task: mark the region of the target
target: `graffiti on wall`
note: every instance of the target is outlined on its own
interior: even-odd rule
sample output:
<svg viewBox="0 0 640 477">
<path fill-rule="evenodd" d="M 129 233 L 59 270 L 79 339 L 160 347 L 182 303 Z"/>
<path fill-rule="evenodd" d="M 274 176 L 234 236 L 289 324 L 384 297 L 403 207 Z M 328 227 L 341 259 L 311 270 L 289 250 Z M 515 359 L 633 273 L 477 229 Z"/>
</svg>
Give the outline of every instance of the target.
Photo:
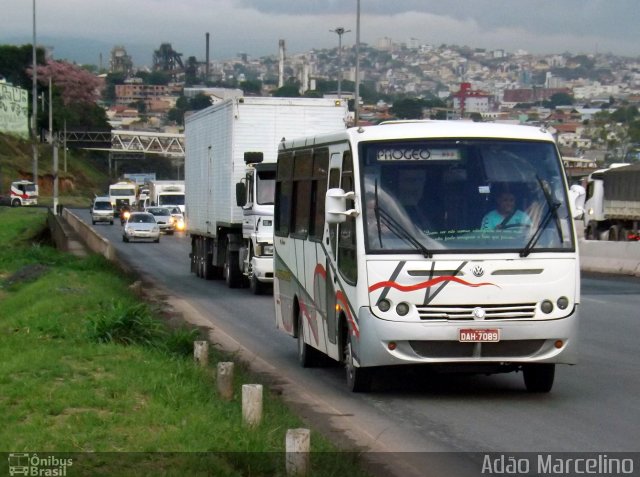
<svg viewBox="0 0 640 477">
<path fill-rule="evenodd" d="M 9 85 L 4 83 L 0 83 L 0 132 L 11 134 L 27 139 L 29 137 L 28 118 L 28 93 L 26 90 Z"/>
</svg>

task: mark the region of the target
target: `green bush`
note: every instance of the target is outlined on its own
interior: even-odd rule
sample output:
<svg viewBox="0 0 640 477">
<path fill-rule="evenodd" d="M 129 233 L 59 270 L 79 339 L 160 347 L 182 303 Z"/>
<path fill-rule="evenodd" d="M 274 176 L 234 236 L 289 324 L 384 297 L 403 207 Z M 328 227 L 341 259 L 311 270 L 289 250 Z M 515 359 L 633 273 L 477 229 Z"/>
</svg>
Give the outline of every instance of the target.
<svg viewBox="0 0 640 477">
<path fill-rule="evenodd" d="M 157 346 L 158 342 L 166 337 L 167 332 L 163 324 L 152 316 L 148 306 L 144 303 L 130 305 L 124 302 L 114 301 L 107 305 L 95 316 L 89 317 L 88 326 L 88 335 L 91 340 L 100 343 L 117 343 L 126 345 L 137 344 L 152 346 Z"/>
</svg>

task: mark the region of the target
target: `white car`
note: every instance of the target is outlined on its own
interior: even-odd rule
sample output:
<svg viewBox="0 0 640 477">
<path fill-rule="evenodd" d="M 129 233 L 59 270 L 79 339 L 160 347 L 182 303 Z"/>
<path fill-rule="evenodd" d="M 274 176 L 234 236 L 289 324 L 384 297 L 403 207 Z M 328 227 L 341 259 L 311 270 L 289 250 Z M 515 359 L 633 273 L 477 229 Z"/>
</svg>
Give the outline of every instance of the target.
<svg viewBox="0 0 640 477">
<path fill-rule="evenodd" d="M 126 222 L 123 229 L 123 242 L 138 241 L 152 241 L 158 244 L 160 237 L 160 228 L 152 214 L 147 212 L 132 212 Z"/>
<path fill-rule="evenodd" d="M 114 209 L 110 201 L 109 197 L 96 197 L 92 204 L 91 210 L 92 224 L 94 225 L 98 222 L 107 222 L 113 225 L 114 221 Z"/>
<path fill-rule="evenodd" d="M 173 234 L 175 229 L 174 224 L 174 219 L 169 208 L 165 207 L 160 207 L 153 206 L 145 208 L 145 212 L 151 213 L 154 217 L 159 227 L 161 232 L 169 235 Z"/>
<path fill-rule="evenodd" d="M 171 210 L 171 215 L 174 220 L 174 227 L 175 231 L 180 232 L 184 232 L 186 227 L 184 216 L 182 212 L 179 207 L 172 207 Z"/>
</svg>

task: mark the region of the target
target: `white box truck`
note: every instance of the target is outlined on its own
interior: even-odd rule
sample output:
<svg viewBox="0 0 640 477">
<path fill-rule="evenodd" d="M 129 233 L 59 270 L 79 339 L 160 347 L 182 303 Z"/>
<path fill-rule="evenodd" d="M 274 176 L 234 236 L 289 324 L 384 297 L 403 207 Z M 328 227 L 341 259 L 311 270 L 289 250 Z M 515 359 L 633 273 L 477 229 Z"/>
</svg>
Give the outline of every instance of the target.
<svg viewBox="0 0 640 477">
<path fill-rule="evenodd" d="M 640 164 L 626 164 L 612 164 L 609 168 L 595 171 L 588 176 L 584 218 L 585 238 L 589 240 L 632 241 L 640 241 Z"/>
<path fill-rule="evenodd" d="M 275 182 L 275 167 L 279 142 L 283 140 L 345 129 L 348 112 L 346 101 L 318 98 L 240 97 L 223 101 L 187 117 L 185 121 L 185 143 L 186 227 L 191 239 L 191 271 L 205 279 L 224 278 L 228 286 L 234 288 L 248 284 L 253 293 L 259 294 L 273 282 L 273 206 Z"/>
<path fill-rule="evenodd" d="M 152 180 L 148 182 L 148 196 L 145 201 L 145 205 L 159 206 L 171 208 L 178 207 L 184 214 L 185 204 L 185 181 L 179 180 Z"/>
</svg>

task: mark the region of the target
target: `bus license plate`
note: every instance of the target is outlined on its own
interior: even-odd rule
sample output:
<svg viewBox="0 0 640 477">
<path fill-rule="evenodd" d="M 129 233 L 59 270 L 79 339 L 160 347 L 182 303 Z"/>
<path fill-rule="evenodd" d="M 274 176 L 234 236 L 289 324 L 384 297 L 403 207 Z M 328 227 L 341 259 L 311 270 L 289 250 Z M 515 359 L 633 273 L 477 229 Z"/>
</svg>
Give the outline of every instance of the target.
<svg viewBox="0 0 640 477">
<path fill-rule="evenodd" d="M 459 329 L 459 342 L 496 342 L 500 341 L 500 329 Z"/>
</svg>

